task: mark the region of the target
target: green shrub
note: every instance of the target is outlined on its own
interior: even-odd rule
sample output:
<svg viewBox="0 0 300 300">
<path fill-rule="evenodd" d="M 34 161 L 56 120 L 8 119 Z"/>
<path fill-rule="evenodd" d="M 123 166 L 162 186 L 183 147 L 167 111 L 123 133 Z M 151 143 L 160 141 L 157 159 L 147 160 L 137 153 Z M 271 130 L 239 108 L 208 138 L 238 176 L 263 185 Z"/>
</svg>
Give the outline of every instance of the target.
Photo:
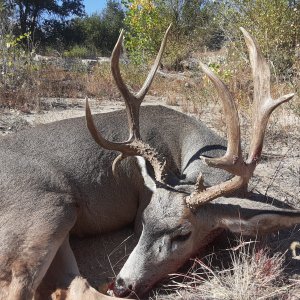
<svg viewBox="0 0 300 300">
<path fill-rule="evenodd" d="M 36 85 L 35 76 L 31 76 L 37 69 L 33 62 L 32 58 L 33 52 L 28 51 L 28 49 L 24 49 L 24 45 L 30 45 L 30 33 L 26 33 L 18 36 L 13 35 L 13 25 L 9 16 L 9 12 L 6 7 L 0 5 L 0 17 L 1 21 L 0 26 L 0 102 L 13 106 L 17 103 L 22 104 L 26 103 L 26 95 L 34 90 Z M 30 98 L 34 98 L 32 92 Z"/>
<path fill-rule="evenodd" d="M 94 56 L 95 56 L 93 52 L 86 47 L 84 46 L 76 45 L 69 50 L 64 51 L 63 56 L 67 58 L 88 58 Z"/>
<path fill-rule="evenodd" d="M 216 7 L 218 12 L 216 17 L 220 27 L 223 28 L 226 38 L 230 43 L 231 48 L 237 50 L 236 53 L 241 52 L 245 47 L 239 27 L 243 27 L 248 31 L 255 36 L 262 50 L 272 65 L 272 71 L 277 75 L 292 76 L 292 67 L 296 59 L 296 48 L 300 38 L 300 4 L 298 1 L 278 0 L 259 0 L 255 1 L 249 0 L 228 0 L 226 1 L 220 1 Z"/>
</svg>

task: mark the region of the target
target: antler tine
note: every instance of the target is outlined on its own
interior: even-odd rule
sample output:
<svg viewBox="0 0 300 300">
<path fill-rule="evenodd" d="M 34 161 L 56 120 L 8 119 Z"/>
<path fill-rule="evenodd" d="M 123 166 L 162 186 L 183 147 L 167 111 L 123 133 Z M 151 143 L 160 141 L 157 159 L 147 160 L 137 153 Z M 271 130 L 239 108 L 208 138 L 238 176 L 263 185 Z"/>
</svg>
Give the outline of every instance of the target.
<svg viewBox="0 0 300 300">
<path fill-rule="evenodd" d="M 111 150 L 121 151 L 122 149 L 122 144 L 114 143 L 111 142 L 105 139 L 97 130 L 93 120 L 89 104 L 88 99 L 87 97 L 86 99 L 86 107 L 85 111 L 86 115 L 86 120 L 87 126 L 93 138 L 96 142 L 97 144 L 106 149 Z"/>
<path fill-rule="evenodd" d="M 196 209 L 206 203 L 210 202 L 215 199 L 219 197 L 228 195 L 238 190 L 242 187 L 244 186 L 245 182 L 244 177 L 238 176 L 234 176 L 233 178 L 229 180 L 208 188 L 202 191 L 195 190 L 190 196 L 186 197 L 185 201 L 187 206 L 192 209 Z"/>
<path fill-rule="evenodd" d="M 129 141 L 135 139 L 140 139 L 139 118 L 139 109 L 142 101 L 141 99 L 137 99 L 135 95 L 129 91 L 128 87 L 127 87 L 122 78 L 119 65 L 119 61 L 124 33 L 123 29 L 120 34 L 119 38 L 113 50 L 111 58 L 111 70 L 117 86 L 122 95 L 125 102 L 126 108 L 127 117 L 129 126 Z"/>
<path fill-rule="evenodd" d="M 117 86 L 121 93 L 125 101 L 126 108 L 130 134 L 129 137 L 129 141 L 135 139 L 140 139 L 139 118 L 139 112 L 140 106 L 148 91 L 154 78 L 156 72 L 162 57 L 165 48 L 167 37 L 171 27 L 171 24 L 167 29 L 162 41 L 161 46 L 155 61 L 146 79 L 144 84 L 138 93 L 136 94 L 131 93 L 122 78 L 119 65 L 119 61 L 124 33 L 123 29 L 120 34 L 119 38 L 112 53 L 111 62 L 111 70 Z"/>
<path fill-rule="evenodd" d="M 224 169 L 236 175 L 232 179 L 201 191 L 197 188 L 190 196 L 186 198 L 186 203 L 190 208 L 194 209 L 221 196 L 227 195 L 247 185 L 261 156 L 265 131 L 270 115 L 276 107 L 292 98 L 295 94 L 288 94 L 275 100 L 271 99 L 270 88 L 270 70 L 266 60 L 263 56 L 259 47 L 256 42 L 246 30 L 241 28 L 244 35 L 249 52 L 254 81 L 253 122 L 252 135 L 249 150 L 248 160 L 245 163 L 242 158 L 240 142 L 240 134 L 238 116 L 233 100 L 225 84 L 212 72 L 206 66 L 201 65 L 203 70 L 211 80 L 215 86 L 221 97 L 225 114 L 227 126 L 228 146 L 226 154 L 222 157 L 213 159 L 209 158 L 202 158 L 208 165 Z M 236 161 L 232 160 L 234 153 L 238 153 Z"/>
<path fill-rule="evenodd" d="M 202 69 L 212 82 L 216 88 L 221 100 L 226 121 L 228 145 L 227 146 L 227 150 L 224 156 L 219 158 L 209 158 L 201 156 L 200 158 L 208 165 L 217 168 L 223 169 L 235 175 L 232 179 L 206 189 L 203 189 L 203 185 L 198 188 L 198 182 L 201 178 L 197 180 L 195 191 L 190 196 L 186 197 L 186 203 L 190 208 L 194 209 L 223 195 L 229 194 L 239 189 L 247 183 L 245 179 L 249 174 L 245 164 L 243 160 L 241 148 L 241 140 L 239 119 L 237 110 L 232 96 L 224 82 L 217 77 L 206 65 L 199 63 Z"/>
<path fill-rule="evenodd" d="M 270 116 L 274 109 L 283 103 L 288 101 L 293 98 L 294 94 L 288 94 L 281 97 L 276 100 L 272 99 L 270 91 L 270 69 L 267 62 L 262 53 L 256 41 L 245 29 L 241 27 L 241 30 L 244 36 L 248 48 L 250 61 L 252 69 L 254 83 L 253 116 L 252 134 L 247 162 L 248 165 L 253 164 L 253 171 L 258 160 L 260 159 L 266 127 Z"/>
<path fill-rule="evenodd" d="M 123 159 L 130 156 L 141 156 L 145 158 L 152 165 L 154 172 L 156 180 L 160 182 L 164 183 L 167 173 L 167 164 L 165 158 L 160 155 L 157 151 L 147 144 L 142 141 L 137 139 L 132 141 L 122 142 L 111 142 L 104 138 L 97 130 L 93 120 L 89 104 L 88 99 L 86 99 L 86 118 L 87 126 L 93 138 L 97 144 L 106 149 L 111 150 L 122 152 L 114 161 L 112 165 L 113 174 L 116 174 L 116 168 L 118 163 Z"/>
<path fill-rule="evenodd" d="M 120 72 L 119 61 L 124 31 L 122 30 L 111 57 L 111 68 L 113 76 L 120 91 L 125 101 L 127 115 L 129 128 L 129 139 L 125 142 L 121 142 L 117 143 L 106 140 L 97 130 L 93 120 L 88 102 L 86 99 L 86 116 L 87 126 L 92 136 L 97 143 L 104 148 L 121 152 L 121 154 L 114 161 L 112 166 L 114 175 L 118 163 L 123 159 L 129 156 L 133 156 L 138 155 L 144 157 L 152 165 L 155 174 L 156 180 L 163 183 L 167 174 L 167 165 L 164 157 L 160 156 L 156 150 L 152 148 L 147 144 L 141 141 L 139 123 L 139 111 L 141 103 L 146 94 L 149 89 L 161 59 L 166 43 L 167 36 L 171 26 L 171 24 L 165 34 L 160 49 L 153 66 L 143 86 L 136 96 L 130 92 L 123 80 Z"/>
<path fill-rule="evenodd" d="M 144 84 L 140 90 L 136 95 L 136 98 L 140 99 L 144 99 L 144 98 L 148 91 L 150 87 L 155 75 L 160 63 L 166 44 L 167 38 L 170 30 L 172 26 L 172 24 L 171 23 L 165 33 L 164 37 L 161 43 L 160 49 L 158 53 L 154 63 L 144 83 Z"/>
<path fill-rule="evenodd" d="M 134 96 L 129 90 L 125 83 L 124 82 L 121 75 L 119 65 L 119 60 L 121 52 L 123 39 L 124 34 L 124 30 L 122 29 L 120 33 L 120 35 L 112 52 L 111 59 L 111 71 L 117 86 L 125 100 L 130 98 Z"/>
<path fill-rule="evenodd" d="M 208 165 L 212 167 L 219 168 L 223 169 L 235 175 L 240 175 L 244 174 L 244 164 L 242 156 L 240 137 L 240 127 L 238 113 L 232 96 L 224 82 L 217 77 L 205 64 L 199 63 L 203 71 L 209 78 L 215 86 L 222 101 L 223 110 L 225 117 L 226 121 L 227 133 L 227 140 L 228 142 L 226 154 L 222 157 L 218 158 L 209 158 L 201 156 L 200 158 Z"/>
</svg>

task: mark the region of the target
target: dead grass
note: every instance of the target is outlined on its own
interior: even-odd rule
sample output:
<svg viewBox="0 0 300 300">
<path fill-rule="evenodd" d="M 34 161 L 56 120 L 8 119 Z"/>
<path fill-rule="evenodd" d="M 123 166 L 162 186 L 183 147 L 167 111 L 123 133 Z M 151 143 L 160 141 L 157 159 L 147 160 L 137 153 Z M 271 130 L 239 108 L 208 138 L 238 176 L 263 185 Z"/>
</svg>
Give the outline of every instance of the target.
<svg viewBox="0 0 300 300">
<path fill-rule="evenodd" d="M 241 240 L 237 247 L 227 250 L 225 256 L 229 257 L 228 266 L 224 266 L 224 257 L 221 258 L 223 267 L 218 267 L 212 262 L 219 258 L 215 254 L 208 256 L 201 260 L 198 258 L 194 259 L 192 266 L 186 274 L 176 274 L 172 275 L 169 283 L 161 288 L 151 299 L 160 300 L 165 299 L 204 300 L 208 299 L 221 300 L 233 300 L 296 299 L 300 292 L 300 282 L 285 279 L 284 273 L 285 255 L 281 253 L 271 253 L 270 249 L 257 247 L 254 242 L 246 242 Z"/>
<path fill-rule="evenodd" d="M 40 105 L 40 98 L 82 98 L 87 97 L 99 99 L 121 100 L 120 94 L 114 83 L 108 63 L 99 64 L 91 68 L 86 68 L 79 61 L 67 70 L 64 66 L 59 66 L 52 64 L 36 64 L 25 74 L 21 74 L 18 82 L 11 87 L 7 86 L 1 86 L 0 93 L 0 104 L 12 107 L 32 109 Z M 206 77 L 199 71 L 186 71 L 182 73 L 168 73 L 167 78 L 158 73 L 148 94 L 165 98 L 167 104 L 181 106 L 184 112 L 201 115 L 208 103 L 218 103 L 218 96 L 214 88 Z M 217 73 L 228 85 L 233 95 L 239 109 L 242 113 L 249 114 L 249 109 L 252 101 L 253 85 L 250 67 L 245 62 L 236 63 L 230 56 L 227 60 L 213 67 Z M 274 97 L 293 91 L 296 92 L 296 97 L 288 106 L 289 110 L 299 116 L 300 112 L 300 99 L 299 95 L 300 87 L 299 70 L 291 81 L 273 80 L 272 89 Z M 124 80 L 135 92 L 141 87 L 149 71 L 130 64 L 121 65 Z M 205 61 L 206 56 L 199 58 Z"/>
</svg>

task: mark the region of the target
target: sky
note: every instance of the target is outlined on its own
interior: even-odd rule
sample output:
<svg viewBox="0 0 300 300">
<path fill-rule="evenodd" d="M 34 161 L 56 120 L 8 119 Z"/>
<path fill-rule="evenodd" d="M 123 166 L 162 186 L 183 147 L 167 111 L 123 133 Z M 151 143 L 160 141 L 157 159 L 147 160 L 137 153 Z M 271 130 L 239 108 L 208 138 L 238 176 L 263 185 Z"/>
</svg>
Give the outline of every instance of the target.
<svg viewBox="0 0 300 300">
<path fill-rule="evenodd" d="M 106 5 L 106 0 L 84 0 L 83 2 L 85 6 L 85 9 L 88 15 L 89 14 L 96 12 L 100 12 Z"/>
</svg>

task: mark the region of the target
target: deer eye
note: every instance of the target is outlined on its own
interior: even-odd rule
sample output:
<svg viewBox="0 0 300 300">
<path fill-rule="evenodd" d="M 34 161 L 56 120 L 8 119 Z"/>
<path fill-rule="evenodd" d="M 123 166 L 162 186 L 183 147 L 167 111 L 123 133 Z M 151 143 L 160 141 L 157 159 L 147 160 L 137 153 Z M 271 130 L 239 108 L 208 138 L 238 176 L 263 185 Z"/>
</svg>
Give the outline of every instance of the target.
<svg viewBox="0 0 300 300">
<path fill-rule="evenodd" d="M 180 248 L 180 244 L 188 240 L 191 235 L 192 231 L 192 226 L 190 222 L 189 221 L 185 221 L 184 223 L 180 225 L 178 229 L 174 232 L 172 237 L 171 238 L 171 247 L 172 251 L 175 251 L 179 246 Z"/>
<path fill-rule="evenodd" d="M 189 232 L 175 236 L 172 238 L 172 242 L 183 242 L 189 239 L 190 235 L 191 235 L 191 231 Z"/>
<path fill-rule="evenodd" d="M 179 247 L 180 249 L 181 244 L 186 241 L 188 240 L 191 235 L 192 231 L 182 234 L 184 233 L 182 233 L 173 237 L 171 240 L 171 249 L 173 252 L 177 250 Z"/>
</svg>

